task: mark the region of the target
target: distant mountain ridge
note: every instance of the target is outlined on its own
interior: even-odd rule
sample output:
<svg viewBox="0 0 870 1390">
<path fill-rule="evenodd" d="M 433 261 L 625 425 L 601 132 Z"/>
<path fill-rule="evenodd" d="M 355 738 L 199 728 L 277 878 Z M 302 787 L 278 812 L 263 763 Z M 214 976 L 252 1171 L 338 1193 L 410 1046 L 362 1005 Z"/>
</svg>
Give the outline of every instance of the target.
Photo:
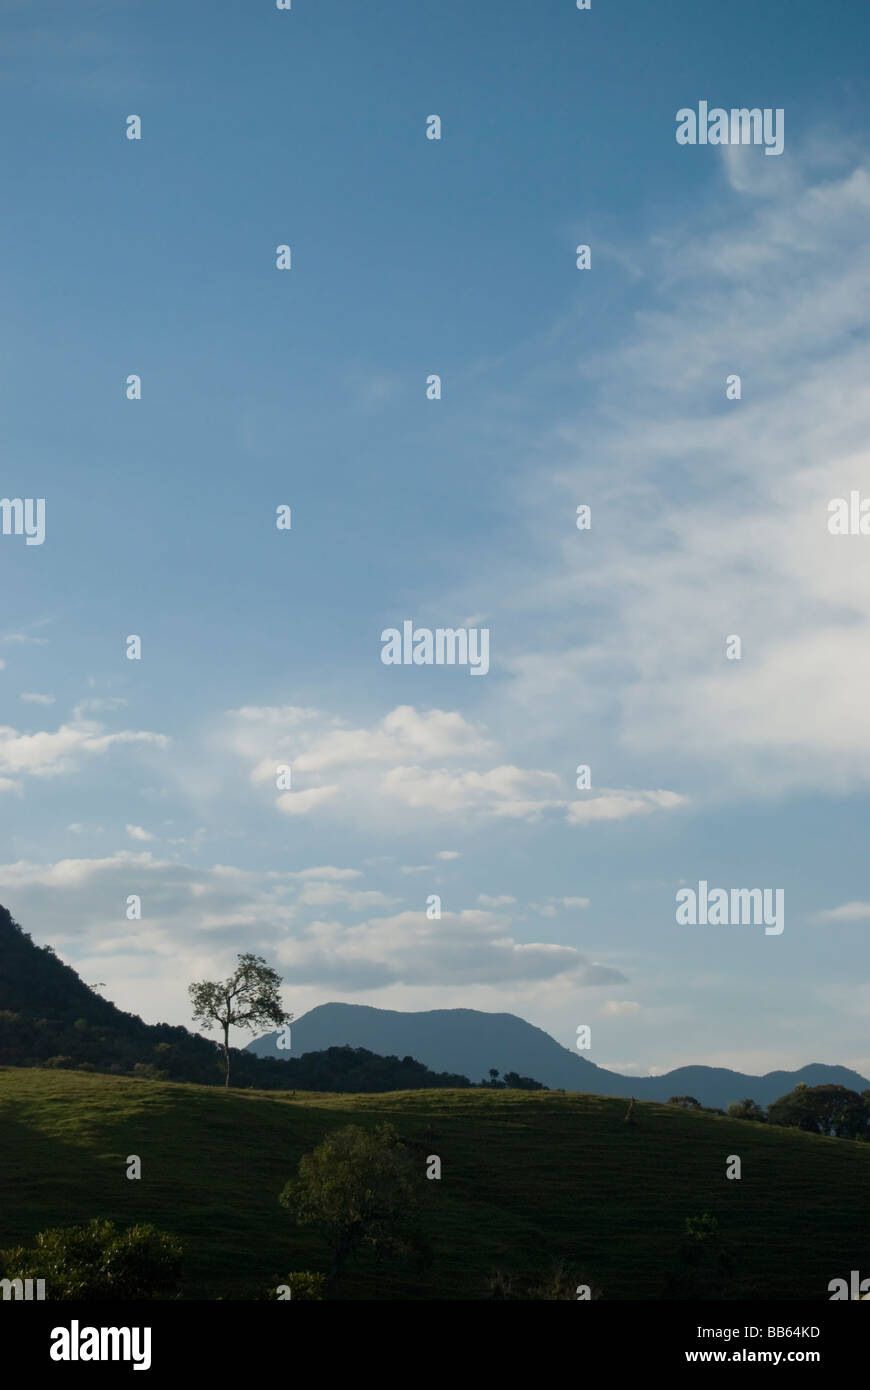
<svg viewBox="0 0 870 1390">
<path fill-rule="evenodd" d="M 629 1077 L 605 1069 L 561 1045 L 544 1031 L 515 1016 L 460 1009 L 405 1013 L 335 1002 L 318 1007 L 291 1024 L 292 1051 L 276 1049 L 276 1033 L 254 1041 L 243 1051 L 231 1047 L 233 1084 L 264 1089 L 311 1089 L 372 1091 L 461 1085 L 467 1076 L 476 1085 L 493 1066 L 503 1074 L 512 1071 L 556 1089 L 600 1095 L 662 1101 L 678 1094 L 694 1095 L 703 1105 L 718 1107 L 749 1097 L 765 1107 L 798 1085 L 838 1084 L 859 1092 L 870 1089 L 870 1082 L 847 1068 L 817 1064 L 755 1077 L 724 1069 L 695 1066 L 679 1068 L 660 1077 Z M 40 949 L 0 905 L 0 1066 L 73 1068 L 217 1085 L 223 1080 L 215 1042 L 178 1025 L 148 1024 L 97 994 L 47 946 Z"/>
<path fill-rule="evenodd" d="M 512 1014 L 493 1014 L 466 1008 L 406 1013 L 353 1004 L 331 1003 L 316 1007 L 291 1024 L 291 1052 L 278 1050 L 275 1032 L 252 1041 L 246 1049 L 261 1057 L 285 1059 L 334 1046 L 364 1047 L 380 1055 L 411 1056 L 433 1070 L 463 1074 L 477 1084 L 492 1067 L 532 1077 L 553 1089 L 664 1102 L 674 1095 L 691 1095 L 707 1106 L 726 1108 L 729 1103 L 749 1097 L 765 1107 L 803 1082 L 808 1085 L 839 1084 L 859 1092 L 870 1088 L 870 1081 L 846 1067 L 814 1063 L 795 1071 L 777 1070 L 758 1077 L 723 1068 L 685 1066 L 656 1077 L 625 1076 L 603 1068 L 562 1046 L 545 1031 Z"/>
</svg>

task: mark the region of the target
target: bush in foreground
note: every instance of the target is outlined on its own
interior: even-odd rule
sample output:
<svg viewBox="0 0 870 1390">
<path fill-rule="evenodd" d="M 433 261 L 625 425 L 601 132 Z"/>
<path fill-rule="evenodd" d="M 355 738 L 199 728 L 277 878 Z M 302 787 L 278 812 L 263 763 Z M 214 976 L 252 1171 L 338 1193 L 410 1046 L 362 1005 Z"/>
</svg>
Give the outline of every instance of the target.
<svg viewBox="0 0 870 1390">
<path fill-rule="evenodd" d="M 6 1277 L 44 1279 L 47 1298 L 53 1300 L 89 1300 L 102 1301 L 171 1299 L 177 1297 L 183 1255 L 182 1246 L 176 1237 L 151 1225 L 137 1225 L 127 1229 L 117 1228 L 113 1222 L 96 1218 L 86 1225 L 49 1229 L 37 1235 L 34 1248 L 21 1247 L 1 1252 L 0 1256 Z"/>
</svg>

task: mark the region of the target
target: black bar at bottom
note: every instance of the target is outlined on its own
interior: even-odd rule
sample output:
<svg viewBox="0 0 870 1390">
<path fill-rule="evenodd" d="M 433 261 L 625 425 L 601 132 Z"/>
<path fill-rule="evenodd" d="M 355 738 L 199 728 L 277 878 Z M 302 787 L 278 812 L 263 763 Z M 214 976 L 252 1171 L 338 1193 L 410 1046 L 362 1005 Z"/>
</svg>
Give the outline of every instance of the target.
<svg viewBox="0 0 870 1390">
<path fill-rule="evenodd" d="M 492 1365 L 507 1357 L 516 1374 L 526 1354 L 540 1365 L 555 1351 L 568 1352 L 575 1371 L 592 1368 L 670 1373 L 676 1366 L 701 1374 L 712 1368 L 801 1366 L 830 1374 L 861 1364 L 870 1334 L 870 1310 L 835 1302 L 577 1302 L 572 1310 L 545 1316 L 511 1301 L 508 1324 L 483 1303 L 442 1302 L 428 1310 L 420 1302 L 395 1304 L 328 1301 L 315 1309 L 309 1301 L 261 1304 L 188 1302 L 96 1303 L 0 1302 L 0 1328 L 4 1365 L 21 1371 L 93 1378 L 104 1371 L 143 1379 L 189 1370 L 210 1381 L 241 1384 L 252 1377 L 311 1375 L 320 1357 L 333 1375 L 344 1354 L 354 1372 L 403 1363 L 403 1375 L 414 1380 L 416 1356 L 423 1356 L 427 1381 L 442 1367 L 452 1377 L 460 1366 L 491 1379 Z M 537 1339 L 554 1338 L 552 1348 Z"/>
</svg>

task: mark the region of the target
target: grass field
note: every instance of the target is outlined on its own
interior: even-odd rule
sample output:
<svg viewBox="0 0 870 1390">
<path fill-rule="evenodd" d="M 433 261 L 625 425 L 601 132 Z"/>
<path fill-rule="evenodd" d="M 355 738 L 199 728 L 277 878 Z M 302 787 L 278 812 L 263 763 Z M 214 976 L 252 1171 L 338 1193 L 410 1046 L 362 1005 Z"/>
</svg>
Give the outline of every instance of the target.
<svg viewBox="0 0 870 1390">
<path fill-rule="evenodd" d="M 417 1276 L 390 1262 L 379 1268 L 367 1257 L 351 1268 L 340 1293 L 350 1299 L 480 1299 L 492 1273 L 544 1274 L 560 1262 L 611 1299 L 655 1299 L 687 1218 L 709 1210 L 739 1246 L 741 1267 L 765 1298 L 828 1298 L 827 1283 L 855 1268 L 870 1276 L 870 1146 L 650 1104 L 637 1104 L 635 1128 L 625 1125 L 626 1101 L 548 1092 L 432 1091 L 352 1096 L 220 1090 L 72 1072 L 0 1068 L 0 1248 L 30 1242 L 39 1230 L 102 1216 L 126 1224 L 147 1220 L 180 1236 L 185 1250 L 185 1298 L 234 1297 L 251 1284 L 266 1283 L 295 1269 L 327 1270 L 327 1255 L 313 1231 L 295 1228 L 276 1199 L 301 1157 L 334 1128 L 349 1122 L 369 1126 L 383 1119 L 442 1159 L 442 1180 L 425 1182 L 423 1221 L 436 1256 L 430 1271 Z M 133 1153 L 142 1157 L 142 1180 L 126 1179 L 126 1158 Z M 726 1181 L 726 1157 L 741 1156 L 743 1179 Z"/>
</svg>

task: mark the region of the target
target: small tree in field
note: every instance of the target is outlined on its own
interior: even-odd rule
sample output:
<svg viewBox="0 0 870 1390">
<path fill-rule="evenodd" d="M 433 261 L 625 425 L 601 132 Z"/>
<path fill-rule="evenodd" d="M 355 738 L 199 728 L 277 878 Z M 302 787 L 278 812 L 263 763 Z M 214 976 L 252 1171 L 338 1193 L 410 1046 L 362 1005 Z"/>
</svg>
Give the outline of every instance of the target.
<svg viewBox="0 0 870 1390">
<path fill-rule="evenodd" d="M 288 1181 L 279 1198 L 281 1204 L 290 1211 L 298 1224 L 318 1226 L 331 1251 L 331 1279 L 340 1279 L 346 1262 L 365 1245 L 379 1252 L 403 1256 L 416 1255 L 425 1260 L 429 1254 L 426 1241 L 414 1224 L 420 1173 L 393 1126 L 381 1122 L 372 1132 L 352 1124 L 330 1133 L 315 1150 L 301 1157 L 297 1178 Z"/>
<path fill-rule="evenodd" d="M 232 975 L 222 983 L 208 981 L 193 983 L 188 988 L 194 1011 L 193 1018 L 208 1028 L 219 1026 L 223 1031 L 222 1047 L 226 1065 L 225 1086 L 229 1088 L 230 1062 L 228 1038 L 230 1026 L 253 1029 L 271 1025 L 279 1026 L 291 1020 L 293 1015 L 284 1012 L 279 993 L 282 978 L 267 965 L 265 959 L 250 953 L 238 954 L 238 966 Z"/>
</svg>

